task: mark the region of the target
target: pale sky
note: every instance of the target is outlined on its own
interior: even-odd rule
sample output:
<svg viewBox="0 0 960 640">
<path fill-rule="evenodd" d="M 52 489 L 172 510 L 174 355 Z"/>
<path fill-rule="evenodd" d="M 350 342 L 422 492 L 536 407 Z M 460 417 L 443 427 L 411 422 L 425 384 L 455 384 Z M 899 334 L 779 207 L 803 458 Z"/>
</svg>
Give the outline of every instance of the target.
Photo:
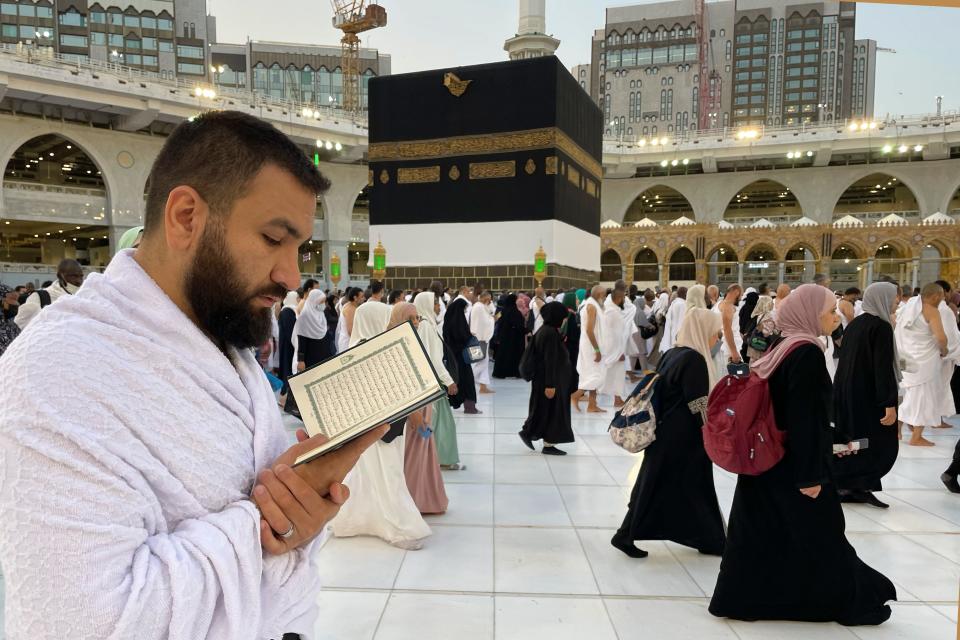
<svg viewBox="0 0 960 640">
<path fill-rule="evenodd" d="M 861 4 L 857 6 L 857 37 L 877 40 L 879 46 L 897 50 L 897 54 L 878 52 L 876 116 L 926 113 L 935 111 L 936 95 L 944 95 L 944 109 L 960 109 L 960 76 L 955 65 L 960 56 L 960 9 L 952 8 Z M 392 55 L 392 72 L 398 73 L 506 60 L 502 42 L 517 31 L 518 0 L 379 0 L 388 12 L 388 26 L 365 34 L 362 44 Z M 340 34 L 331 25 L 332 8 L 328 0 L 208 0 L 208 10 L 217 17 L 219 42 L 243 43 L 248 39 L 338 45 Z M 599 0 L 547 0 L 547 32 L 562 41 L 557 54 L 567 68 L 589 61 L 591 34 L 604 25 L 605 7 L 645 3 Z"/>
</svg>

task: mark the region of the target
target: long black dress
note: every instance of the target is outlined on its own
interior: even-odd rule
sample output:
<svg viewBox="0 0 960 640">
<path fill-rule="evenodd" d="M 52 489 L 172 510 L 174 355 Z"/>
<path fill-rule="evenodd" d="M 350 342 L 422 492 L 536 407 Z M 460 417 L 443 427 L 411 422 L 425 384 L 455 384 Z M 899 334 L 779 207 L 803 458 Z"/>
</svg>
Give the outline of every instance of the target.
<svg viewBox="0 0 960 640">
<path fill-rule="evenodd" d="M 831 482 L 829 461 L 833 440 L 829 425 L 831 385 L 822 350 L 809 343 L 794 349 L 768 381 L 778 427 L 787 431 L 786 456 L 770 470 L 758 476 L 740 476 L 737 483 L 719 577 L 709 609 L 712 615 L 747 620 L 836 621 L 845 625 L 880 624 L 891 616 L 887 601 L 897 599 L 894 585 L 884 576 L 861 561 L 846 538 L 844 515 L 835 486 Z M 814 500 L 802 494 L 798 489 L 821 485 L 821 494 Z"/>
<path fill-rule="evenodd" d="M 329 328 L 324 338 L 316 339 L 310 338 L 302 335 L 298 335 L 298 359 L 303 361 L 307 369 L 325 360 L 334 355 L 330 350 L 330 341 L 327 339 L 330 333 Z"/>
<path fill-rule="evenodd" d="M 323 340 L 326 344 L 326 348 L 330 355 L 336 355 L 336 339 L 339 317 L 335 309 L 328 305 L 324 310 L 324 314 L 326 319 L 328 328 Z"/>
<path fill-rule="evenodd" d="M 869 441 L 868 448 L 845 458 L 833 458 L 832 464 L 834 480 L 838 489 L 874 491 L 882 491 L 881 478 L 891 470 L 896 460 L 899 448 L 896 425 L 886 426 L 879 424 L 887 407 L 898 407 L 898 385 L 894 369 L 894 331 L 890 324 L 873 315 L 864 313 L 853 320 L 844 331 L 843 344 L 834 381 L 834 418 L 836 429 L 834 438 L 839 444 L 866 437 Z"/>
<path fill-rule="evenodd" d="M 572 310 L 568 310 L 567 323 L 566 321 L 564 340 L 571 367 L 570 376 L 569 390 L 574 390 L 578 389 L 579 383 L 579 375 L 576 367 L 579 354 L 579 345 L 581 333 L 580 321 L 577 313 Z"/>
<path fill-rule="evenodd" d="M 523 316 L 517 307 L 517 299 L 516 295 L 510 295 L 504 303 L 501 315 L 496 324 L 495 331 L 497 344 L 493 374 L 493 378 L 519 378 L 519 363 L 525 347 L 525 325 Z"/>
<path fill-rule="evenodd" d="M 725 539 L 724 524 L 715 489 L 712 463 L 705 451 L 701 432 L 707 397 L 710 391 L 707 365 L 702 355 L 688 347 L 675 347 L 662 356 L 657 370 L 660 375 L 652 402 L 657 418 L 656 440 L 645 449 L 643 462 L 631 495 L 628 511 L 615 537 L 623 541 L 644 540 L 668 540 L 697 549 L 706 554 L 719 555 L 723 552 Z"/>
<path fill-rule="evenodd" d="M 566 347 L 560 334 L 556 328 L 545 324 L 533 337 L 533 347 L 535 351 L 535 368 L 531 388 L 528 416 L 521 431 L 531 441 L 542 440 L 546 443 L 555 444 L 569 443 L 575 440 L 571 424 L 570 403 L 569 396 L 571 392 L 569 385 L 571 365 Z M 552 399 L 548 399 L 545 394 L 546 388 L 553 388 L 557 391 Z"/>
<path fill-rule="evenodd" d="M 293 333 L 297 318 L 296 311 L 290 307 L 284 307 L 280 312 L 278 320 L 279 332 L 279 344 L 278 351 L 280 379 L 284 381 L 283 391 L 285 394 L 288 388 L 286 382 L 293 372 L 292 367 L 293 359 L 295 354 L 292 339 Z"/>
<path fill-rule="evenodd" d="M 448 344 L 456 358 L 458 373 L 457 394 L 448 398 L 453 408 L 458 408 L 467 401 L 476 402 L 477 398 L 475 380 L 472 367 L 462 355 L 472 337 L 465 315 L 466 303 L 463 299 L 457 299 L 447 309 L 444 315 L 443 330 L 443 339 Z"/>
</svg>

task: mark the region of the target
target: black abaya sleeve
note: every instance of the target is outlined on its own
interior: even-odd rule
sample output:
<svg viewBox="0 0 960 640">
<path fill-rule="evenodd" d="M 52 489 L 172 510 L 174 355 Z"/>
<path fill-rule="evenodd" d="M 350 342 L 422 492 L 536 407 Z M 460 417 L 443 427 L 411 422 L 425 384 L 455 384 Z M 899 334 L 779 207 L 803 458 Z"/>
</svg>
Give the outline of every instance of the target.
<svg viewBox="0 0 960 640">
<path fill-rule="evenodd" d="M 558 384 L 558 374 L 561 368 L 560 356 L 566 357 L 566 353 L 561 353 L 563 346 L 560 340 L 558 333 L 550 327 L 543 327 L 537 335 L 536 343 L 535 347 L 544 364 L 544 388 L 557 388 Z"/>
<path fill-rule="evenodd" d="M 822 389 L 825 378 L 829 381 L 823 352 L 814 345 L 802 345 L 788 356 L 771 378 L 771 393 L 774 397 L 777 426 L 787 432 L 786 446 L 792 463 L 794 484 L 799 488 L 807 488 L 822 484 L 827 477 L 825 446 L 832 446 L 825 443 L 824 432 L 829 422 Z"/>
<path fill-rule="evenodd" d="M 894 333 L 892 327 L 885 322 L 880 322 L 877 327 L 872 338 L 874 364 L 873 371 L 878 408 L 898 407 L 898 385 L 893 368 L 894 364 Z"/>
<path fill-rule="evenodd" d="M 705 419 L 707 407 L 707 398 L 710 392 L 708 369 L 704 357 L 695 351 L 687 356 L 681 374 L 683 397 L 691 414 L 697 415 Z"/>
</svg>

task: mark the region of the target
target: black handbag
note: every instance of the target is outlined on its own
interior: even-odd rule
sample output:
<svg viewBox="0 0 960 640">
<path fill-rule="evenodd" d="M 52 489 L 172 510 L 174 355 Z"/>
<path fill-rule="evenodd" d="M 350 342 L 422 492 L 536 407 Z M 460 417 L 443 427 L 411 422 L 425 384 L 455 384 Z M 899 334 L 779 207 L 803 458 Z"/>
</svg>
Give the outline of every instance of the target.
<svg viewBox="0 0 960 640">
<path fill-rule="evenodd" d="M 486 347 L 485 343 L 481 343 L 476 337 L 471 337 L 463 351 L 463 355 L 464 361 L 468 364 L 478 363 L 486 358 Z"/>
<path fill-rule="evenodd" d="M 441 338 L 444 350 L 443 363 L 447 371 L 455 384 L 459 384 L 459 372 L 456 355 L 452 348 Z"/>
</svg>

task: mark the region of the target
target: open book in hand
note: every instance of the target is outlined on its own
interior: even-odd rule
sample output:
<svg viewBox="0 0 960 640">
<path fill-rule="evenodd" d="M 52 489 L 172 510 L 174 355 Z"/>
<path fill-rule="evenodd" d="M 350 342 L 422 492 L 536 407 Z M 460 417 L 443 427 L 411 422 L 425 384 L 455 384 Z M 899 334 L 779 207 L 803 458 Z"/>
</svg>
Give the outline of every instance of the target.
<svg viewBox="0 0 960 640">
<path fill-rule="evenodd" d="M 370 430 L 386 423 L 392 423 L 446 395 L 415 328 L 407 322 L 361 343 L 303 372 L 289 378 L 290 389 L 295 398 L 309 436 L 323 435 L 330 439 L 326 443 L 298 457 L 294 465 L 299 465 L 340 447 Z"/>
</svg>

